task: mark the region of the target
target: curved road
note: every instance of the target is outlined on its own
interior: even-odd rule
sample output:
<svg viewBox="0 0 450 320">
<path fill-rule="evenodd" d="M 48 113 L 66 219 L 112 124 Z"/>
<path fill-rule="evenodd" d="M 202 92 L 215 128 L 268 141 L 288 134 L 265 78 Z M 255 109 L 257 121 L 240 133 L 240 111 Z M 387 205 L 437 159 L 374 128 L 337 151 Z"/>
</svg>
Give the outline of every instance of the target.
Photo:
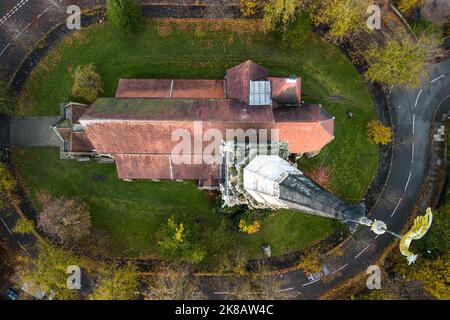
<svg viewBox="0 0 450 320">
<path fill-rule="evenodd" d="M 388 178 L 386 187 L 380 199 L 371 212 L 371 217 L 386 222 L 390 230 L 399 233 L 411 216 L 417 199 L 422 189 L 427 170 L 426 166 L 432 127 L 435 113 L 438 108 L 450 94 L 450 59 L 431 66 L 428 80 L 424 81 L 420 89 L 410 89 L 399 86 L 391 88 L 388 95 L 388 100 L 391 113 L 394 132 L 394 145 L 391 171 Z M 84 4 L 103 3 L 104 1 L 82 0 L 78 1 L 38 0 L 5 0 L 0 3 L 0 62 L 11 75 L 25 57 L 27 52 L 25 42 L 30 41 L 34 43 L 65 18 L 65 12 L 56 6 L 64 7 L 70 4 Z M 308 280 L 300 270 L 281 275 L 287 285 L 281 290 L 294 294 L 301 299 L 315 299 L 355 275 L 362 272 L 378 258 L 393 240 L 392 235 L 386 234 L 377 237 L 367 228 L 361 228 L 343 245 L 344 255 L 336 258 L 331 258 L 325 262 L 329 275 L 324 279 Z M 227 295 L 228 283 L 215 277 L 206 277 L 202 279 L 202 288 L 210 298 L 220 299 Z M 16 220 L 14 216 L 4 216 L 0 222 L 2 232 L 17 241 L 19 250 L 27 250 L 9 230 Z"/>
</svg>

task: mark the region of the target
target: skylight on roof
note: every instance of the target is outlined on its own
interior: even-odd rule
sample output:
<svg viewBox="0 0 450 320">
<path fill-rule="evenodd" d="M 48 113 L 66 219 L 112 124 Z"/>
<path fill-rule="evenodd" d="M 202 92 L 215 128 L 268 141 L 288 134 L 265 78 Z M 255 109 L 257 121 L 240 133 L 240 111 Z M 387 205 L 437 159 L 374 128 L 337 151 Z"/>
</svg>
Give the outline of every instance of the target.
<svg viewBox="0 0 450 320">
<path fill-rule="evenodd" d="M 270 81 L 250 81 L 250 86 L 249 105 L 253 106 L 262 105 L 270 105 L 272 101 L 271 100 L 271 86 Z"/>
</svg>

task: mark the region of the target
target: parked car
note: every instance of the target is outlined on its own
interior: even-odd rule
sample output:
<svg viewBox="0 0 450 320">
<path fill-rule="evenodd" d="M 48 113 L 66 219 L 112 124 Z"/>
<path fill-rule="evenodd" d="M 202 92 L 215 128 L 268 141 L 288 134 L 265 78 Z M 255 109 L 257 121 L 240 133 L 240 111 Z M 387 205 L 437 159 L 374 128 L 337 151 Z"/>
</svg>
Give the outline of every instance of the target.
<svg viewBox="0 0 450 320">
<path fill-rule="evenodd" d="M 9 300 L 17 300 L 19 297 L 19 293 L 14 290 L 15 289 L 9 288 L 8 288 L 6 292 L 7 296 Z"/>
</svg>

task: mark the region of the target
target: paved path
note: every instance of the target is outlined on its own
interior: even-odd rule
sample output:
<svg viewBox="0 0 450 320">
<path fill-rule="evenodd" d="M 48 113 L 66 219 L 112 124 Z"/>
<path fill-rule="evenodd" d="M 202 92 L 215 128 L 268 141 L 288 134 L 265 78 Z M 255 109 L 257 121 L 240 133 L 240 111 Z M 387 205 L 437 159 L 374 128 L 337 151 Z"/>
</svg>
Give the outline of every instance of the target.
<svg viewBox="0 0 450 320">
<path fill-rule="evenodd" d="M 22 147 L 59 147 L 63 146 L 63 143 L 51 128 L 60 118 L 59 116 L 54 116 L 50 117 L 38 117 L 20 118 L 12 119 L 10 125 L 10 142 L 11 146 Z"/>
</svg>

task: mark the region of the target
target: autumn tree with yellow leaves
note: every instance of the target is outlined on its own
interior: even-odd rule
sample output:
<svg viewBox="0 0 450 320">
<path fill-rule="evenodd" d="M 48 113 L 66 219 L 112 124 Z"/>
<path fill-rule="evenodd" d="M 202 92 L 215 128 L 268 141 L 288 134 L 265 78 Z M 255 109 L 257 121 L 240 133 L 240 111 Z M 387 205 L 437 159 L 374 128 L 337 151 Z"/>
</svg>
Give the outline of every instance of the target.
<svg viewBox="0 0 450 320">
<path fill-rule="evenodd" d="M 383 125 L 379 120 L 371 120 L 368 124 L 368 137 L 371 142 L 377 144 L 381 144 L 385 145 L 389 144 L 392 140 L 392 129 Z"/>
</svg>

